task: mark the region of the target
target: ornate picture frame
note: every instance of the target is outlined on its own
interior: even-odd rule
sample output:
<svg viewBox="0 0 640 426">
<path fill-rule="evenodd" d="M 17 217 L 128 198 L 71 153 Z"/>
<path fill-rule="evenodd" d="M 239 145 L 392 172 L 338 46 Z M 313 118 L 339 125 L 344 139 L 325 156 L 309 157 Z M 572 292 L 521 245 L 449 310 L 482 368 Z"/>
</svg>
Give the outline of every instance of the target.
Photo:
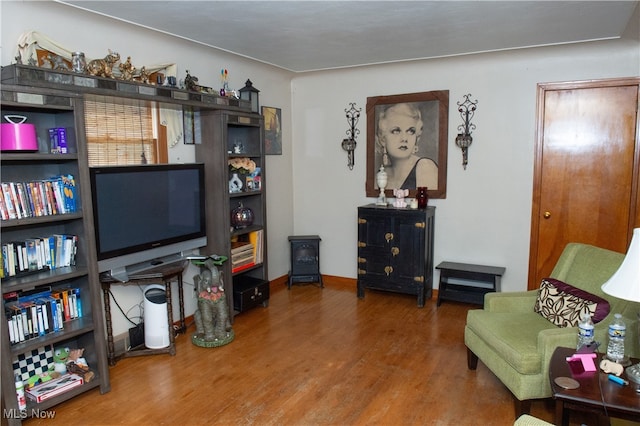
<svg viewBox="0 0 640 426">
<path fill-rule="evenodd" d="M 368 97 L 366 106 L 367 122 L 367 158 L 366 197 L 378 197 L 379 189 L 376 182 L 376 174 L 384 162 L 385 170 L 389 177 L 385 192 L 387 196 L 393 196 L 393 189 L 409 189 L 409 197 L 415 197 L 417 186 L 426 186 L 429 198 L 446 199 L 447 154 L 449 95 L 448 89 L 418 93 Z M 394 171 L 394 159 L 397 163 Z"/>
</svg>

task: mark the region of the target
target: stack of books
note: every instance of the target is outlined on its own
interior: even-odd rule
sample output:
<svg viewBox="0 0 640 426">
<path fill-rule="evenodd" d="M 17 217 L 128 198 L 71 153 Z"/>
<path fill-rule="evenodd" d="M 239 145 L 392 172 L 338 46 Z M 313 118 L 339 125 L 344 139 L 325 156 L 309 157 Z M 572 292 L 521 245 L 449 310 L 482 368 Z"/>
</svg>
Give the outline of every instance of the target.
<svg viewBox="0 0 640 426">
<path fill-rule="evenodd" d="M 236 242 L 231 242 L 231 251 L 232 273 L 235 273 L 251 267 L 256 264 L 254 254 L 254 244 L 248 241 L 240 241 Z"/>
</svg>

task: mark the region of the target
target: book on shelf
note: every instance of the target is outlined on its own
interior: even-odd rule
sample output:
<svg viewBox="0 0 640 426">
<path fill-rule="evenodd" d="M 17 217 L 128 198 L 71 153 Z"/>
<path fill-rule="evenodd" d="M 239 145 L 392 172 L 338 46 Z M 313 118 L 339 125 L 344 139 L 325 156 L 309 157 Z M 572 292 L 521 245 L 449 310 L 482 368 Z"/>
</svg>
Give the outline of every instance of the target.
<svg viewBox="0 0 640 426">
<path fill-rule="evenodd" d="M 232 267 L 232 273 L 235 273 L 240 272 L 244 270 L 250 269 L 252 267 L 256 265 L 256 263 L 252 261 L 249 262 L 243 265 L 235 266 L 237 267 Z"/>
<path fill-rule="evenodd" d="M 249 233 L 249 238 L 252 243 L 254 247 L 254 252 L 255 264 L 259 264 L 263 262 L 263 230 L 256 230 Z"/>
<path fill-rule="evenodd" d="M 242 237 L 246 240 L 231 242 L 231 259 L 232 273 L 240 272 L 250 268 L 263 262 L 263 247 L 264 243 L 263 238 L 263 230 L 257 230 L 249 233 Z"/>
<path fill-rule="evenodd" d="M 252 253 L 248 253 L 247 255 L 241 258 L 235 259 L 232 262 L 232 267 L 241 266 L 251 262 L 256 262 Z"/>
<path fill-rule="evenodd" d="M 254 248 L 252 243 L 248 241 L 233 241 L 231 244 L 231 259 L 232 269 L 239 266 L 242 266 L 250 262 L 254 262 Z"/>
<path fill-rule="evenodd" d="M 71 175 L 59 175 L 47 179 L 24 182 L 1 182 L 2 194 L 0 205 L 0 216 L 1 220 L 18 219 L 70 213 L 77 211 L 77 198 L 75 178 Z"/>
<path fill-rule="evenodd" d="M 65 374 L 58 378 L 54 379 L 33 387 L 26 390 L 27 396 L 32 400 L 38 403 L 68 391 L 84 384 L 84 380 L 80 375 L 69 373 L 70 374 Z"/>
<path fill-rule="evenodd" d="M 44 289 L 40 288 L 28 291 L 11 292 L 3 295 L 5 315 L 7 319 L 10 340 L 12 344 L 21 342 L 51 333 L 63 330 L 65 322 L 82 317 L 82 306 L 79 288 L 68 288 L 52 290 L 48 288 Z"/>
<path fill-rule="evenodd" d="M 253 247 L 251 242 L 247 241 L 232 241 L 231 244 L 231 255 L 244 252 L 248 250 L 253 250 Z"/>
<path fill-rule="evenodd" d="M 248 256 L 252 256 L 253 258 L 254 253 L 254 249 L 252 245 L 248 245 L 247 248 L 241 251 L 235 253 L 231 253 L 232 261 L 235 260 L 244 258 Z"/>
<path fill-rule="evenodd" d="M 41 270 L 61 268 L 67 266 L 72 266 L 76 264 L 76 259 L 78 239 L 77 235 L 60 234 L 50 235 L 51 236 L 28 238 L 22 241 L 12 241 L 3 243 L 1 247 L 2 257 L 2 275 L 9 277 L 30 272 L 36 272 Z"/>
</svg>

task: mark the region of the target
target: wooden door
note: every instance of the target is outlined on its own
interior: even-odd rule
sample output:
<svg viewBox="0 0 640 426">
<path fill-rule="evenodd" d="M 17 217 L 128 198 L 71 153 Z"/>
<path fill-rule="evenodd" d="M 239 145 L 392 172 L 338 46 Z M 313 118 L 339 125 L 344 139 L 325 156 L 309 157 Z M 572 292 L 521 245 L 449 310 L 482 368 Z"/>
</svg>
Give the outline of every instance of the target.
<svg viewBox="0 0 640 426">
<path fill-rule="evenodd" d="M 630 241 L 633 228 L 640 226 L 638 201 L 638 166 L 639 150 L 637 145 L 638 107 L 638 86 L 640 79 L 634 78 L 577 83 L 538 85 L 538 108 L 529 270 L 529 289 L 538 288 L 541 279 L 549 275 L 566 244 L 570 242 L 581 242 L 625 253 Z"/>
</svg>

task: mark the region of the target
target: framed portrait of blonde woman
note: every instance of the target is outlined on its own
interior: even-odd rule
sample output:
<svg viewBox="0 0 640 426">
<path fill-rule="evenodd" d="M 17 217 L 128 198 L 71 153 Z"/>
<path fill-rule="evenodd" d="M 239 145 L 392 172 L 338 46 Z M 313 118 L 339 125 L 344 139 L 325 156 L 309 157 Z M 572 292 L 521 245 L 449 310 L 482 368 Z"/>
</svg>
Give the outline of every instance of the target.
<svg viewBox="0 0 640 426">
<path fill-rule="evenodd" d="M 366 106 L 367 124 L 367 162 L 366 193 L 367 197 L 378 197 L 379 190 L 376 180 L 376 174 L 383 167 L 387 175 L 386 196 L 393 196 L 393 189 L 409 189 L 409 197 L 415 197 L 417 187 L 427 187 L 428 198 L 446 198 L 447 154 L 449 90 L 440 90 L 418 93 L 368 97 Z"/>
</svg>

